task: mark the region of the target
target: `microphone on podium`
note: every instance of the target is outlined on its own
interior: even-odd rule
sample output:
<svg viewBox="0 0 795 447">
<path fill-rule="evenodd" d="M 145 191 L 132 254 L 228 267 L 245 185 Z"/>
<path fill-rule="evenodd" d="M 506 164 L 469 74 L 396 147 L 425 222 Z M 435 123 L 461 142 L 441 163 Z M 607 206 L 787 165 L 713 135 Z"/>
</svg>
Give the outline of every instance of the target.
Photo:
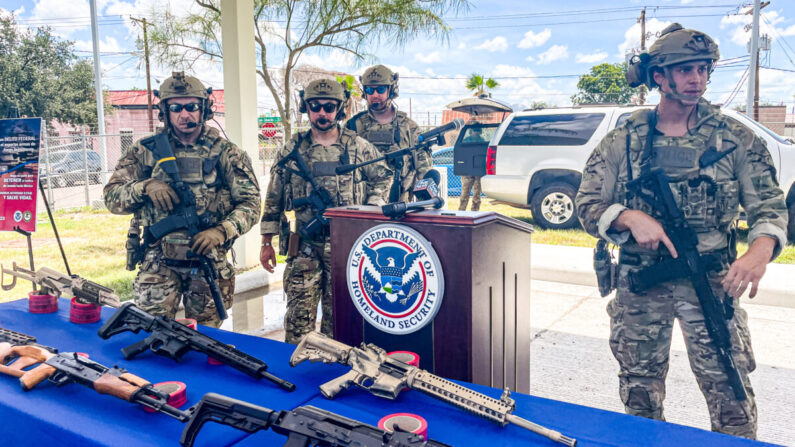
<svg viewBox="0 0 795 447">
<path fill-rule="evenodd" d="M 398 202 L 385 205 L 382 208 L 382 213 L 386 216 L 395 219 L 401 218 L 407 213 L 413 211 L 419 211 L 429 209 L 440 209 L 444 204 L 444 200 L 440 197 L 437 182 L 440 178 L 439 172 L 432 169 L 426 173 L 423 179 L 417 182 L 413 190 L 414 197 L 419 201 L 409 203 L 403 202 Z"/>
</svg>

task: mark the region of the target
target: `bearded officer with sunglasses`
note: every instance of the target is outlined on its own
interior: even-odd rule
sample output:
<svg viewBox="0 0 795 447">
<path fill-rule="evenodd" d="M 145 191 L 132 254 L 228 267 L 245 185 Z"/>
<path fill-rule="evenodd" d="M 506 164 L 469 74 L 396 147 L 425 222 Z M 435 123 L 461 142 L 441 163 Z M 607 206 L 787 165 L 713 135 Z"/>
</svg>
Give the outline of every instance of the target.
<svg viewBox="0 0 795 447">
<path fill-rule="evenodd" d="M 378 148 L 382 155 L 391 152 L 416 145 L 418 141 L 419 126 L 403 112 L 398 110 L 392 101 L 398 96 L 398 73 L 394 73 L 384 65 L 376 65 L 366 69 L 360 77 L 364 95 L 369 109 L 351 117 L 346 124 L 347 128 L 352 130 Z M 399 201 L 408 201 L 414 186 L 433 166 L 430 151 L 421 149 L 403 157 L 402 166 L 391 165 L 391 169 L 400 168 L 402 182 Z"/>
<path fill-rule="evenodd" d="M 260 189 L 249 156 L 234 144 L 221 137 L 218 130 L 205 124 L 212 116 L 211 88 L 207 88 L 196 78 L 177 71 L 163 82 L 155 95 L 160 98 L 158 118 L 165 124 L 157 132 L 166 134 L 176 161 L 181 179 L 195 195 L 197 214 L 207 216 L 211 225 L 191 238 L 186 230 L 177 230 L 142 248 L 138 258 L 127 266 L 132 270 L 140 260 L 141 266 L 133 285 L 135 304 L 150 313 L 174 318 L 180 301 L 184 301 L 185 316 L 196 320 L 199 324 L 219 327 L 221 322 L 215 309 L 208 283 L 196 272 L 195 259 L 189 259 L 194 252 L 214 260 L 218 276 L 216 281 L 220 289 L 225 308 L 229 309 L 232 304 L 235 278 L 233 268 L 227 259 L 227 252 L 235 239 L 245 233 L 256 223 L 260 209 Z M 170 184 L 171 180 L 145 143 L 148 139 L 137 141 L 119 161 L 114 172 L 104 190 L 104 202 L 113 214 L 134 214 L 145 228 L 168 217 L 180 200 Z"/>
<path fill-rule="evenodd" d="M 301 157 L 309 169 L 314 180 L 331 202 L 326 204 L 327 208 L 355 204 L 384 205 L 392 173 L 383 161 L 370 164 L 348 174 L 336 176 L 334 168 L 344 164 L 359 163 L 377 158 L 378 152 L 373 146 L 350 130 L 341 127 L 338 123 L 345 115 L 345 107 L 350 94 L 343 84 L 332 79 L 320 79 L 309 83 L 300 93 L 299 111 L 308 115 L 312 127 L 309 131 L 296 133 L 277 155 L 272 169 L 260 227 L 262 236 L 261 262 L 266 271 L 273 272 L 276 265 L 276 257 L 272 242 L 273 235 L 279 233 L 280 251 L 288 257 L 283 281 L 287 302 L 287 309 L 284 321 L 286 343 L 297 344 L 305 334 L 315 329 L 318 303 L 322 303 L 321 332 L 332 337 L 332 305 L 330 243 L 328 224 L 317 227 L 316 208 L 302 201 L 314 191 L 311 183 L 298 174 L 300 169 L 294 157 Z M 296 228 L 291 232 L 286 226 L 285 211 L 295 211 Z M 299 235 L 311 233 L 309 240 Z M 293 209 L 294 202 L 302 204 Z"/>
</svg>

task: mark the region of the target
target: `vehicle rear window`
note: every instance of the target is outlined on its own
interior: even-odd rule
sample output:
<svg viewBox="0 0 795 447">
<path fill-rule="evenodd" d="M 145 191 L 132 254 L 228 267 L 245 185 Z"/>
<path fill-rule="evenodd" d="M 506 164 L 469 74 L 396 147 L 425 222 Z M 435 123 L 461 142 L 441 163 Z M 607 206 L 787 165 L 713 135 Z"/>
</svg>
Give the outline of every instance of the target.
<svg viewBox="0 0 795 447">
<path fill-rule="evenodd" d="M 569 114 L 521 116 L 513 118 L 498 144 L 503 145 L 535 145 L 542 146 L 553 145 L 566 146 L 583 145 L 588 141 L 604 118 L 605 113 L 592 113 L 588 114 Z"/>
<path fill-rule="evenodd" d="M 450 149 L 446 151 L 441 151 L 437 153 L 432 156 L 434 165 L 447 164 L 453 164 L 453 153 Z"/>
</svg>

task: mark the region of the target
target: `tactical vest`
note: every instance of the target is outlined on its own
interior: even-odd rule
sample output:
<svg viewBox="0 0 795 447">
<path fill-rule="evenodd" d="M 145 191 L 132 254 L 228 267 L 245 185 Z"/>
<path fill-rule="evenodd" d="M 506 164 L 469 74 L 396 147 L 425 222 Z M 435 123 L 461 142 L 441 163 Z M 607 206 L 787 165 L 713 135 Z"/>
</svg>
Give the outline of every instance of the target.
<svg viewBox="0 0 795 447">
<path fill-rule="evenodd" d="M 734 176 L 733 158 L 728 156 L 739 146 L 730 133 L 725 130 L 725 118 L 713 114 L 702 121 L 691 134 L 681 137 L 670 137 L 658 134 L 654 136 L 653 150 L 646 155 L 643 149 L 647 140 L 649 129 L 648 120 L 635 120 L 629 124 L 626 145 L 626 172 L 620 173 L 616 186 L 615 199 L 631 209 L 640 210 L 659 219 L 660 213 L 643 200 L 628 193 L 625 182 L 642 174 L 645 156 L 652 157 L 649 161 L 653 167 L 661 167 L 671 179 L 671 188 L 677 204 L 695 232 L 703 233 L 717 230 L 726 231 L 739 214 L 739 182 Z"/>
<path fill-rule="evenodd" d="M 233 208 L 231 194 L 219 164 L 219 158 L 226 145 L 219 135 L 211 130 L 201 135 L 195 144 L 190 147 L 172 144 L 181 179 L 191 190 L 195 196 L 197 214 L 206 214 L 214 224 L 218 224 Z M 160 239 L 160 243 L 163 254 L 166 259 L 183 261 L 188 259 L 186 254 L 190 246 L 190 236 L 186 229 L 170 233 Z M 168 213 L 161 211 L 151 205 L 143 211 L 143 225 L 147 226 L 167 217 Z M 148 176 L 170 184 L 170 177 L 156 164 L 154 167 L 148 167 Z M 220 252 L 218 258 L 224 255 Z"/>
<path fill-rule="evenodd" d="M 297 134 L 297 139 L 294 144 L 298 146 L 298 150 L 306 163 L 313 172 L 313 177 L 319 186 L 325 188 L 334 197 L 336 206 L 344 206 L 358 203 L 359 192 L 355 187 L 361 177 L 357 170 L 350 174 L 342 175 L 320 175 L 314 167 L 317 162 L 336 163 L 340 165 L 346 165 L 358 160 L 358 151 L 354 151 L 354 158 L 350 159 L 349 148 L 355 142 L 356 134 L 349 130 L 341 128 L 339 142 L 343 149 L 341 153 L 333 154 L 329 153 L 321 154 L 315 152 L 309 153 L 311 135 L 311 131 Z M 291 204 L 293 200 L 309 196 L 312 187 L 310 183 L 293 174 L 290 169 L 284 169 L 284 193 L 288 211 L 292 210 Z M 298 168 L 292 165 L 293 170 Z"/>
<path fill-rule="evenodd" d="M 383 153 L 387 153 L 401 148 L 401 139 L 399 122 L 400 118 L 397 111 L 394 119 L 389 124 L 381 124 L 377 123 L 365 129 L 361 129 L 360 123 L 360 119 L 369 113 L 367 111 L 363 111 L 352 117 L 346 124 L 346 128 L 353 130 L 360 136 L 372 144 Z"/>
</svg>

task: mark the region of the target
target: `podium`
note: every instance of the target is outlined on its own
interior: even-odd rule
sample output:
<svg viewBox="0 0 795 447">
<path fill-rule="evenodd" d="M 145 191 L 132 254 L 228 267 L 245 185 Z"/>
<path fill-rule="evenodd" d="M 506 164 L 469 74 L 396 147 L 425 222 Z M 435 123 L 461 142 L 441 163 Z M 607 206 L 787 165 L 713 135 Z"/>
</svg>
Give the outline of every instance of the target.
<svg viewBox="0 0 795 447">
<path fill-rule="evenodd" d="M 332 278 L 334 338 L 347 344 L 373 343 L 389 351 L 412 351 L 420 355 L 420 367 L 443 377 L 528 393 L 530 357 L 530 256 L 532 225 L 492 212 L 478 212 L 435 210 L 409 214 L 401 220 L 393 221 L 383 215 L 379 206 L 350 206 L 325 210 L 330 222 Z M 429 243 L 435 253 L 443 279 L 443 292 L 438 308 L 424 316 L 424 327 L 409 333 L 397 334 L 378 323 L 364 317 L 363 307 L 374 314 L 362 298 L 362 269 L 348 281 L 348 275 L 361 262 L 380 272 L 382 286 L 374 301 L 396 291 L 386 278 L 393 278 L 397 256 L 379 260 L 376 267 L 372 249 L 366 257 L 360 248 L 374 239 L 366 235 L 380 233 L 380 228 L 393 228 L 395 232 L 383 231 L 400 236 L 408 260 L 412 252 L 421 254 L 422 275 L 434 276 L 434 268 L 422 245 L 417 246 L 408 233 L 418 235 Z M 404 285 L 409 274 L 394 281 Z M 393 299 L 407 296 L 391 294 Z M 382 241 L 372 244 L 375 250 Z M 437 298 L 428 290 L 429 298 Z"/>
</svg>

